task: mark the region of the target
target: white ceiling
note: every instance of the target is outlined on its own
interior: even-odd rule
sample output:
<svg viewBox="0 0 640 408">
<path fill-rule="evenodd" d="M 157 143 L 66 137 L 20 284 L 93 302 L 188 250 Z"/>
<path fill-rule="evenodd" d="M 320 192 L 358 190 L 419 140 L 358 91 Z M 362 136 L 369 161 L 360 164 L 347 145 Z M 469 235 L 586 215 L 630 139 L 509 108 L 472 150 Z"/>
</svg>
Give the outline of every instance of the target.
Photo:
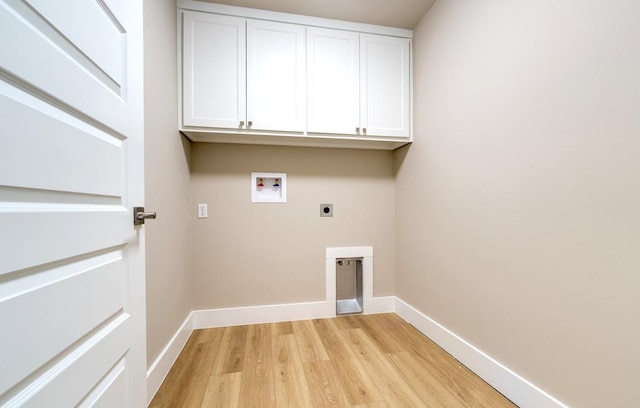
<svg viewBox="0 0 640 408">
<path fill-rule="evenodd" d="M 436 0 L 204 0 L 209 2 L 289 13 L 350 21 L 355 22 L 411 29 L 413 29 Z"/>
</svg>

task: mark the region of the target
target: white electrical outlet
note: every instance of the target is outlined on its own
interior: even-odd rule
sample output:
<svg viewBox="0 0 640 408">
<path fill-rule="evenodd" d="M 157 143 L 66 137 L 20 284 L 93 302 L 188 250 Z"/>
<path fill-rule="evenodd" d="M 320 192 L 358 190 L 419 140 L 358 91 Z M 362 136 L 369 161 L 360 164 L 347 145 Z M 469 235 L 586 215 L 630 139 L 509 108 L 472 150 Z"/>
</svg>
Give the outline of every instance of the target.
<svg viewBox="0 0 640 408">
<path fill-rule="evenodd" d="M 206 203 L 201 203 L 199 204 L 198 205 L 198 218 L 207 218 L 208 216 L 208 207 Z"/>
</svg>

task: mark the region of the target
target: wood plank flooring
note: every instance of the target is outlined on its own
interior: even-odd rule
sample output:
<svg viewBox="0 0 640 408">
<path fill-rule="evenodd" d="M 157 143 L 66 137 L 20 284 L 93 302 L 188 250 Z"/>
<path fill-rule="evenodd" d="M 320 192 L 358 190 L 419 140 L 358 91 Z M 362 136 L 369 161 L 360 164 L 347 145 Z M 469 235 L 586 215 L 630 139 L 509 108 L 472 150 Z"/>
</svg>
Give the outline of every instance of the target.
<svg viewBox="0 0 640 408">
<path fill-rule="evenodd" d="M 340 407 L 375 408 L 408 407 L 516 407 L 512 403 L 410 325 L 395 314 L 353 315 L 334 318 L 198 330 L 194 332 L 151 403 L 151 408 L 230 407 Z"/>
</svg>

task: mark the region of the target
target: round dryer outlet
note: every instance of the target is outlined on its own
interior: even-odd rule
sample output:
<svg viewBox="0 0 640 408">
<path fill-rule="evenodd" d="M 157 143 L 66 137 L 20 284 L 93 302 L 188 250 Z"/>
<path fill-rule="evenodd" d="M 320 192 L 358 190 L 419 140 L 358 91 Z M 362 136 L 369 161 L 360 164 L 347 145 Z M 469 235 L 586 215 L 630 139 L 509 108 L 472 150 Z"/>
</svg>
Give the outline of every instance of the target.
<svg viewBox="0 0 640 408">
<path fill-rule="evenodd" d="M 333 217 L 333 204 L 320 204 L 320 216 L 323 217 Z"/>
</svg>

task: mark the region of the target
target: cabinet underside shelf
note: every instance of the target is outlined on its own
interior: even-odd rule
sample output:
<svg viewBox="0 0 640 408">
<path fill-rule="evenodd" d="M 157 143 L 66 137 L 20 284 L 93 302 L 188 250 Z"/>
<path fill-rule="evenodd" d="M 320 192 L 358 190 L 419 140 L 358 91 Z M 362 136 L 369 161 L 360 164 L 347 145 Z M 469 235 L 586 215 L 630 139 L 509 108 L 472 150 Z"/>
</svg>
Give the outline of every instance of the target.
<svg viewBox="0 0 640 408">
<path fill-rule="evenodd" d="M 378 138 L 358 136 L 351 137 L 342 135 L 288 134 L 275 134 L 256 132 L 248 133 L 212 132 L 211 130 L 183 129 L 179 131 L 193 142 L 224 143 L 269 145 L 312 147 L 339 148 L 348 148 L 378 150 L 394 150 L 412 142 L 406 138 Z"/>
</svg>

